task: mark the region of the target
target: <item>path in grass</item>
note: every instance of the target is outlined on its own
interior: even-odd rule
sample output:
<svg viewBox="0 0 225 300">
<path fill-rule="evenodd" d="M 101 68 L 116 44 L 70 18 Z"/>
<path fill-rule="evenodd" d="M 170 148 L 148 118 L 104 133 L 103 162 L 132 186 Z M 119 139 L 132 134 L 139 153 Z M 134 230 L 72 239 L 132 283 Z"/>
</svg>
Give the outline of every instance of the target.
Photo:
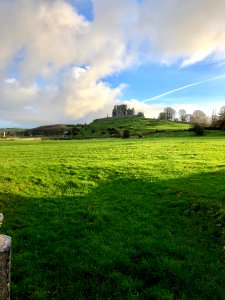
<svg viewBox="0 0 225 300">
<path fill-rule="evenodd" d="M 55 141 L 7 142 L 0 144 L 0 162 L 1 166 L 0 183 L 1 192 L 0 197 L 1 210 L 5 215 L 5 223 L 1 231 L 13 237 L 12 299 L 216 299 L 225 299 L 224 281 L 225 243 L 224 227 L 225 223 L 224 202 L 225 158 L 225 139 L 221 137 L 204 137 L 198 138 L 190 137 L 165 138 L 161 137 L 136 140 Z"/>
</svg>

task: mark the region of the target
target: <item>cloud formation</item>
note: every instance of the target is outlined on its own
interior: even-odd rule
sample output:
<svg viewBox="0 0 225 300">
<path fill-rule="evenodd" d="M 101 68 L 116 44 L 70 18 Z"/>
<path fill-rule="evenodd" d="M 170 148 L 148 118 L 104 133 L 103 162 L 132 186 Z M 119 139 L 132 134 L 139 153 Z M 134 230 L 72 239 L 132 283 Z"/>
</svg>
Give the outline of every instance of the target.
<svg viewBox="0 0 225 300">
<path fill-rule="evenodd" d="M 218 0 L 183 1 L 179 0 L 145 0 L 141 1 L 133 0 L 121 0 L 116 5 L 114 0 L 93 0 L 93 20 L 88 20 L 75 9 L 80 1 L 58 0 L 0 0 L 0 35 L 1 39 L 0 56 L 0 119 L 7 121 L 12 120 L 16 123 L 25 125 L 58 122 L 70 122 L 80 120 L 89 120 L 94 117 L 105 116 L 120 99 L 125 85 L 113 87 L 108 84 L 106 78 L 131 67 L 147 61 L 170 65 L 174 63 L 179 63 L 183 67 L 209 58 L 220 62 L 225 59 L 225 35 L 224 31 L 225 9 L 225 2 Z M 142 110 L 148 111 L 154 107 L 146 104 Z M 138 102 L 134 103 L 138 110 Z"/>
<path fill-rule="evenodd" d="M 148 53 L 155 59 L 157 58 L 159 62 L 169 63 L 168 64 L 180 61 L 183 66 L 195 63 L 204 59 L 210 55 L 219 60 L 224 60 L 225 40 L 224 24 L 225 10 L 225 2 L 218 0 L 213 1 L 208 0 L 188 1 L 177 0 L 159 1 L 149 0 L 151 1 L 143 1 L 140 6 L 140 10 L 138 28 L 138 33 L 142 33 L 142 39 L 147 39 L 149 44 Z"/>
</svg>

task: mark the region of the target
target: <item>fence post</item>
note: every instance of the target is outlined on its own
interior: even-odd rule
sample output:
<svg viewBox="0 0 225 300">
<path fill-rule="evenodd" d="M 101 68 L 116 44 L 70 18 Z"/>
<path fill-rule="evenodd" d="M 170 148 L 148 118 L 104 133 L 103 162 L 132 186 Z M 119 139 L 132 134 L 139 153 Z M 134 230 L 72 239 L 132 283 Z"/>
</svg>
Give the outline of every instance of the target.
<svg viewBox="0 0 225 300">
<path fill-rule="evenodd" d="M 9 300 L 10 298 L 10 276 L 11 258 L 11 237 L 4 235 L 0 235 L 0 300 Z M 1 224 L 1 216 L 3 222 L 3 216 L 4 215 L 0 214 L 0 226 Z"/>
</svg>

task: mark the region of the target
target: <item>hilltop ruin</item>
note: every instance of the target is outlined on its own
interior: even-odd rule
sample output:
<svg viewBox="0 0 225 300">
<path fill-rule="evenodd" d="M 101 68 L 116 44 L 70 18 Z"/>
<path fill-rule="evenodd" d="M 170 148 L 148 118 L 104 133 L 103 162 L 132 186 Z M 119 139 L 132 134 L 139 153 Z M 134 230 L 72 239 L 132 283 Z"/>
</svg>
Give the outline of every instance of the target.
<svg viewBox="0 0 225 300">
<path fill-rule="evenodd" d="M 134 108 L 130 109 L 129 107 L 128 109 L 126 104 L 121 104 L 123 105 L 115 105 L 112 111 L 112 117 L 116 117 L 131 116 L 135 115 L 135 111 Z"/>
<path fill-rule="evenodd" d="M 135 109 L 133 108 L 127 108 L 129 107 L 125 104 L 120 104 L 122 105 L 115 105 L 112 111 L 112 117 L 117 118 L 125 117 L 130 116 L 142 116 L 143 118 L 144 114 L 141 112 L 140 112 L 137 114 L 135 114 Z"/>
</svg>

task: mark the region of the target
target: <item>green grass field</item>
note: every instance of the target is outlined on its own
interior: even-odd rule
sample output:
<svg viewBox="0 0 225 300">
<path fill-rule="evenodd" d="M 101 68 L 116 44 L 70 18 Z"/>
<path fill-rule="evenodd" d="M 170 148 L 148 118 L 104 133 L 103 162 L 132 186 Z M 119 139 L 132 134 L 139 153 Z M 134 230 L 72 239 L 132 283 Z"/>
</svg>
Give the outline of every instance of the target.
<svg viewBox="0 0 225 300">
<path fill-rule="evenodd" d="M 221 132 L 217 134 L 209 133 L 202 137 L 197 137 L 191 132 L 172 136 L 161 135 L 140 139 L 103 139 L 75 141 L 22 141 L 0 142 L 0 211 L 4 212 L 5 220 L 0 232 L 11 236 L 13 240 L 12 259 L 11 299 L 189 299 L 225 299 L 225 133 Z"/>
</svg>

